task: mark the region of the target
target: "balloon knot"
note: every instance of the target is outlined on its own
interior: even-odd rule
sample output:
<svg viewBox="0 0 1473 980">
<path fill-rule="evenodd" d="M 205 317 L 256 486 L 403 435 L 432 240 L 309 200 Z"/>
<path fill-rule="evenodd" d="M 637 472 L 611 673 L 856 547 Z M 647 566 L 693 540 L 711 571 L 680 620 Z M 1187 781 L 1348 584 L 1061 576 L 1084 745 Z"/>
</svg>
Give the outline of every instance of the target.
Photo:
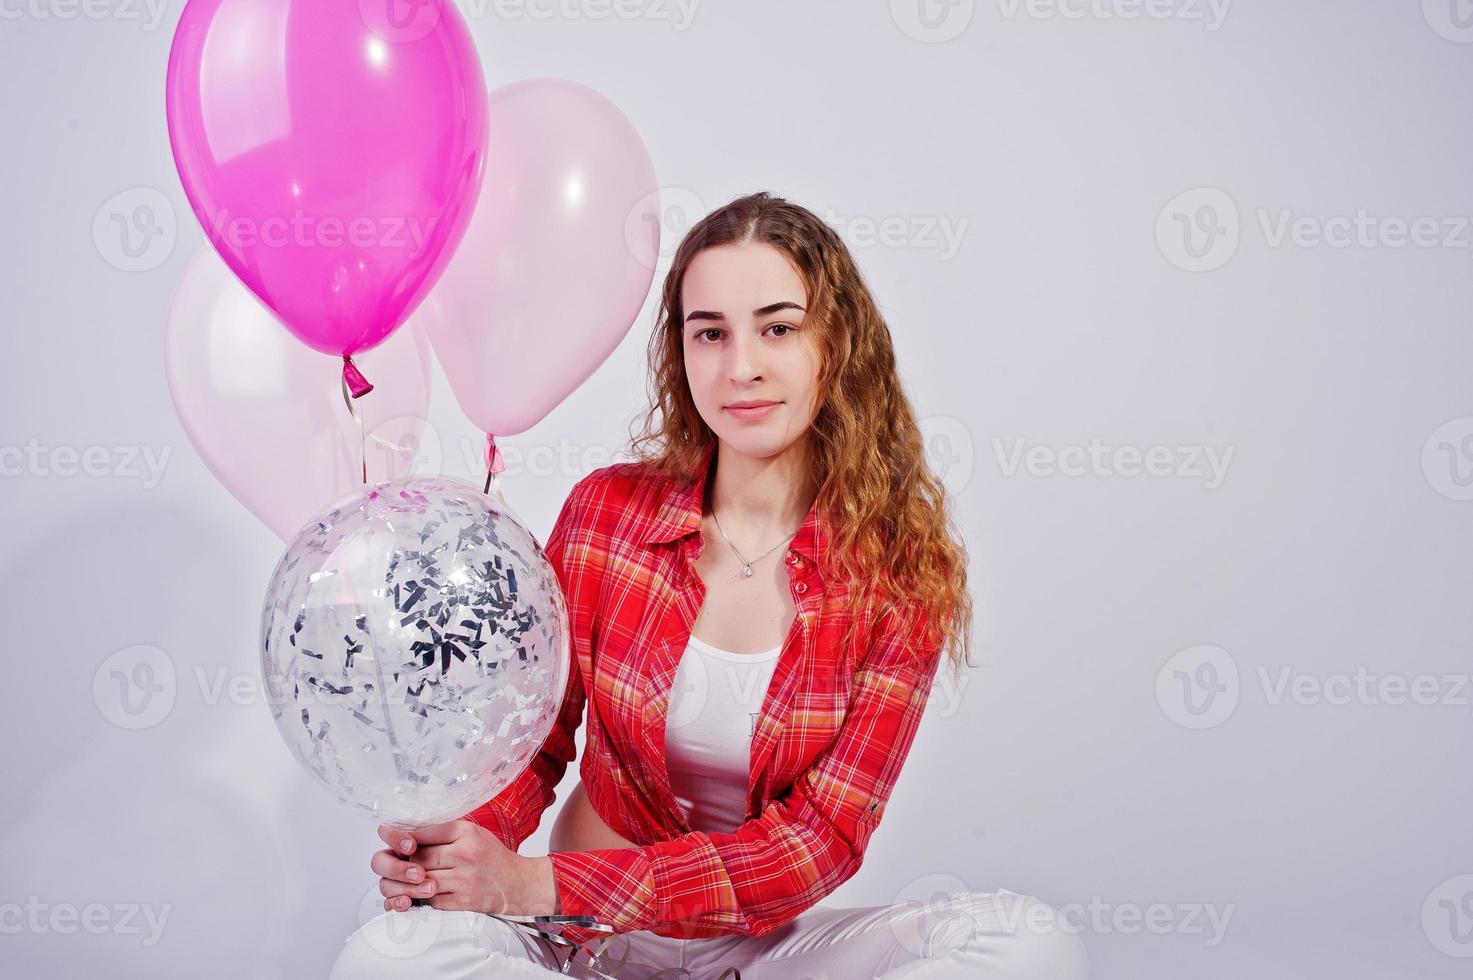
<svg viewBox="0 0 1473 980">
<path fill-rule="evenodd" d="M 343 354 L 343 378 L 349 389 L 353 398 L 356 399 L 372 391 L 373 387 L 362 374 L 353 362 L 350 355 Z"/>
<path fill-rule="evenodd" d="M 488 474 L 492 475 L 505 471 L 505 466 L 503 457 L 496 444 L 494 435 L 487 433 L 484 459 Z"/>
</svg>

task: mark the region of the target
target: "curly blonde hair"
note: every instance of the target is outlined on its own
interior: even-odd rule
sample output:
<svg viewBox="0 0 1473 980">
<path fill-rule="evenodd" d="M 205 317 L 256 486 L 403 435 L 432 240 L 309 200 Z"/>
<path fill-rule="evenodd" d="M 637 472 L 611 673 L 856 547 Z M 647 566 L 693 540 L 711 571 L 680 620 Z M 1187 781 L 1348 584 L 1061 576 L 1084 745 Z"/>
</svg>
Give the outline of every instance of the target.
<svg viewBox="0 0 1473 980">
<path fill-rule="evenodd" d="M 696 409 L 684 368 L 682 285 L 686 268 L 703 249 L 731 244 L 764 243 L 784 253 L 803 277 L 808 296 L 804 329 L 814 328 L 820 354 L 817 414 L 811 428 L 810 460 L 818 489 L 818 505 L 831 520 L 830 568 L 823 570 L 850 582 L 860 598 L 877 594 L 892 603 L 914 600 L 923 608 L 931 642 L 946 649 L 954 672 L 969 658 L 972 604 L 967 585 L 967 557 L 949 513 L 944 485 L 928 466 L 918 421 L 899 379 L 890 332 L 846 245 L 828 225 L 807 209 L 762 191 L 739 198 L 703 217 L 681 241 L 663 285 L 660 305 L 648 349 L 650 405 L 631 431 L 631 452 L 637 460 L 675 478 L 692 475 L 717 440 Z"/>
</svg>

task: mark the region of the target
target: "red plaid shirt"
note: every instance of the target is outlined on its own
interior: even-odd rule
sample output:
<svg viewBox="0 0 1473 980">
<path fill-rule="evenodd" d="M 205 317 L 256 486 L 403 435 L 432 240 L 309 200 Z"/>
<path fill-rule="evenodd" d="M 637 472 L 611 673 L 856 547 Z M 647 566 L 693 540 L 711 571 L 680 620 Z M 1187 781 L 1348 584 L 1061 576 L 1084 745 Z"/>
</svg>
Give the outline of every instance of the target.
<svg viewBox="0 0 1473 980">
<path fill-rule="evenodd" d="M 697 479 L 669 480 L 633 462 L 597 469 L 573 487 L 545 547 L 567 597 L 574 660 L 556 724 L 527 769 L 497 796 L 468 816 L 515 849 L 535 830 L 575 752 L 574 736 L 587 701 L 592 707 L 580 775 L 590 803 L 613 830 L 641 847 L 552 853 L 561 914 L 587 914 L 621 932 L 645 930 L 676 938 L 765 934 L 814 905 L 857 871 L 921 721 L 941 650 L 923 648 L 919 606 L 853 608 L 846 583 L 824 582 L 825 517 L 814 504 L 784 557 L 797 614 L 781 650 L 752 741 L 746 822 L 728 834 L 694 831 L 671 792 L 664 751 L 665 720 L 672 681 L 706 591 L 693 565 L 703 548 L 700 526 L 707 467 Z M 840 648 L 842 632 L 850 616 L 860 617 L 849 646 Z M 571 928 L 564 933 L 579 942 L 597 937 L 592 931 Z"/>
</svg>

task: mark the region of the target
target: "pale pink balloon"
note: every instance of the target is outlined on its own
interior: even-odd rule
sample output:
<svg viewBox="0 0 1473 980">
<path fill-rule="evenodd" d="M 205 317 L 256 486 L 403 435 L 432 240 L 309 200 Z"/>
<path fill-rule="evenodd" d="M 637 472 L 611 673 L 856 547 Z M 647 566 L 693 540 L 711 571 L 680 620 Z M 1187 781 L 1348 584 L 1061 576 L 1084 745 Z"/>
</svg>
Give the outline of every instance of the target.
<svg viewBox="0 0 1473 980">
<path fill-rule="evenodd" d="M 204 231 L 231 269 L 302 342 L 318 351 L 346 357 L 377 346 L 407 319 L 432 287 L 463 234 L 481 184 L 487 140 L 486 83 L 469 31 L 453 0 L 188 0 L 178 22 L 167 66 L 165 110 L 170 142 L 183 187 Z M 345 363 L 349 382 L 360 382 Z"/>
<path fill-rule="evenodd" d="M 462 409 L 481 430 L 499 435 L 516 434 L 534 425 L 593 373 L 625 336 L 646 301 L 659 253 L 659 197 L 655 171 L 639 133 L 615 105 L 587 86 L 560 79 L 530 79 L 491 91 L 489 103 L 490 146 L 483 185 L 467 233 L 420 310 L 438 358 Z"/>
<path fill-rule="evenodd" d="M 375 380 L 375 390 L 351 402 L 363 420 L 363 435 L 344 401 L 341 375 L 333 361 L 299 343 L 234 275 L 208 245 L 192 259 L 175 289 L 168 312 L 165 336 L 166 375 L 174 407 L 193 445 L 222 485 L 285 541 L 325 506 L 361 485 L 365 462 L 369 482 L 407 477 L 416 456 L 429 405 L 431 361 L 427 336 L 413 319 L 376 349 L 360 354 L 359 361 Z"/>
</svg>

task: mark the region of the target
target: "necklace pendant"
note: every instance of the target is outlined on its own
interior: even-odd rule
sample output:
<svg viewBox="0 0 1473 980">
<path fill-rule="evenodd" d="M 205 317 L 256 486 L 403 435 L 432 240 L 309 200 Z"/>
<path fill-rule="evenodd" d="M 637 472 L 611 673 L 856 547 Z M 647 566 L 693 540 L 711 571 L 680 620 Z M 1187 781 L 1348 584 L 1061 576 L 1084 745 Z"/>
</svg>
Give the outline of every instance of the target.
<svg viewBox="0 0 1473 980">
<path fill-rule="evenodd" d="M 751 577 L 753 573 L 752 568 L 750 564 L 744 564 L 741 573 L 743 577 Z"/>
</svg>

